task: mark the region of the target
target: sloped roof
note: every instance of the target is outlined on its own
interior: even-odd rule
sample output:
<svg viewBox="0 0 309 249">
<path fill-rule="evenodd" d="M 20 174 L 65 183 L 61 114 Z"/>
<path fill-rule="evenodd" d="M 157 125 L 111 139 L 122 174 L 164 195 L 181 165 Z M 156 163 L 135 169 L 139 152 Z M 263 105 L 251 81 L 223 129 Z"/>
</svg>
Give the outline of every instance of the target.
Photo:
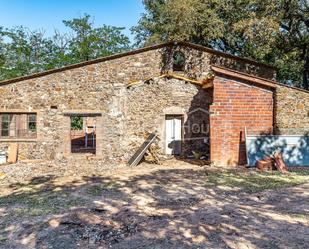
<svg viewBox="0 0 309 249">
<path fill-rule="evenodd" d="M 221 56 L 227 58 L 233 59 L 254 65 L 266 67 L 270 69 L 276 69 L 275 67 L 249 59 L 240 57 L 219 51 L 202 46 L 187 42 L 167 42 L 159 44 L 145 47 L 126 52 L 103 57 L 96 59 L 78 63 L 62 67 L 33 74 L 29 75 L 6 80 L 0 81 L 0 85 L 4 85 L 17 82 L 26 80 L 40 77 L 64 71 L 81 67 L 89 65 L 107 61 L 119 58 L 136 54 L 165 47 L 177 45 L 188 47 L 198 50 Z"/>
<path fill-rule="evenodd" d="M 274 89 L 278 86 L 286 87 L 307 93 L 309 93 L 309 91 L 301 88 L 295 87 L 280 83 L 279 82 L 263 78 L 253 75 L 245 73 L 231 69 L 219 66 L 211 66 L 211 70 L 216 74 L 222 74 L 230 77 L 239 79 L 250 82 L 250 83 L 258 85 L 262 85 L 262 86 Z"/>
</svg>

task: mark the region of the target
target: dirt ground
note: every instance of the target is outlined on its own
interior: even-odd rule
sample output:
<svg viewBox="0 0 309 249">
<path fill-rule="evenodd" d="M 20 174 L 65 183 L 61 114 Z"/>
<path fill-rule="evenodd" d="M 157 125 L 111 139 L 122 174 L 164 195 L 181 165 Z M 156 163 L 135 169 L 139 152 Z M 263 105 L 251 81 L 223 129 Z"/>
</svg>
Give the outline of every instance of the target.
<svg viewBox="0 0 309 249">
<path fill-rule="evenodd" d="M 20 165 L 0 167 L 0 171 L 5 172 L 8 176 L 0 181 L 0 248 L 62 248 L 178 248 L 231 248 L 235 249 L 250 248 L 308 248 L 309 242 L 309 174 L 302 174 L 283 176 L 265 175 L 255 172 L 225 172 L 213 167 L 200 167 L 190 163 L 173 160 L 160 165 L 142 164 L 134 168 L 122 167 L 109 171 L 89 167 L 86 171 L 78 171 L 68 167 L 63 172 L 50 163 L 45 171 L 37 165 Z"/>
</svg>

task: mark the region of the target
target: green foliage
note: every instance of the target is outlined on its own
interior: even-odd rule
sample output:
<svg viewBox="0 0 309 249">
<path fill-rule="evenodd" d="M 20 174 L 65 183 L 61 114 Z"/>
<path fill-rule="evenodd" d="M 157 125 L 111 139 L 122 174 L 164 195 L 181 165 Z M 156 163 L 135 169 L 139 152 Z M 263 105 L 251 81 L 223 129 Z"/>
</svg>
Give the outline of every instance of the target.
<svg viewBox="0 0 309 249">
<path fill-rule="evenodd" d="M 40 30 L 32 31 L 27 28 L 22 26 L 11 28 L 0 27 L 0 80 L 17 77 L 64 66 L 70 64 L 93 59 L 102 56 L 129 50 L 129 38 L 122 34 L 123 28 L 105 25 L 95 28 L 90 16 L 86 14 L 84 16 L 70 20 L 62 21 L 69 29 L 68 33 L 62 34 L 56 30 L 53 36 L 49 38 L 45 37 L 44 31 Z"/>
<path fill-rule="evenodd" d="M 21 26 L 10 29 L 5 29 L 3 27 L 0 31 L 0 36 L 2 37 L 1 56 L 1 73 L 0 78 L 3 79 L 21 76 L 27 74 L 37 72 L 46 69 L 46 63 L 49 59 L 50 55 L 51 42 L 48 39 L 44 38 L 44 31 L 31 31 L 24 27 Z M 5 40 L 6 42 L 2 41 Z"/>
<path fill-rule="evenodd" d="M 219 0 L 144 0 L 146 12 L 141 18 L 137 26 L 131 29 L 135 33 L 137 46 L 171 40 L 193 42 L 244 57 L 248 57 L 278 67 L 278 80 L 285 83 L 301 86 L 309 89 L 309 0 L 235 0 L 231 1 Z"/>
<path fill-rule="evenodd" d="M 83 130 L 83 117 L 77 116 L 73 116 L 75 117 L 71 117 L 71 129 L 74 130 Z"/>
<path fill-rule="evenodd" d="M 97 58 L 97 57 L 104 56 L 114 53 L 120 52 L 129 49 L 129 39 L 124 35 L 121 32 L 124 28 L 103 25 L 102 27 L 96 28 L 93 27 L 94 23 L 90 20 L 91 16 L 86 14 L 80 18 L 76 18 L 67 21 L 63 21 L 66 26 L 70 28 L 73 32 L 73 36 L 69 42 L 68 49 L 72 58 L 75 62 L 84 61 Z"/>
</svg>

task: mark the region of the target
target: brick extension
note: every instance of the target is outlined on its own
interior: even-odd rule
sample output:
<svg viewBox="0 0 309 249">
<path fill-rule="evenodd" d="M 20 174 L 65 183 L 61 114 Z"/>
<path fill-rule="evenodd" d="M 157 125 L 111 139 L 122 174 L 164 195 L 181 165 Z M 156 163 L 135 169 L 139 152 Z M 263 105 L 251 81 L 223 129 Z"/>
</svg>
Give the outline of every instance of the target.
<svg viewBox="0 0 309 249">
<path fill-rule="evenodd" d="M 245 127 L 250 134 L 272 133 L 273 129 L 273 93 L 271 89 L 256 87 L 248 84 L 247 82 L 238 80 L 221 75 L 214 78 L 214 82 L 213 103 L 210 107 L 210 131 L 211 153 L 211 160 L 218 165 L 226 165 L 233 166 L 246 164 L 245 137 L 244 138 Z"/>
</svg>

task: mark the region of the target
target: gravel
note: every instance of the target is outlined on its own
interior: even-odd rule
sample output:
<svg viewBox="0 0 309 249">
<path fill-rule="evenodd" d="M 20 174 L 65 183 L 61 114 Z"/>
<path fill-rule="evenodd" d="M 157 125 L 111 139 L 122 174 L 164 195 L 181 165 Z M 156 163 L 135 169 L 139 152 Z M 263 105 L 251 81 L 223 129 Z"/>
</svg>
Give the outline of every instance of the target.
<svg viewBox="0 0 309 249">
<path fill-rule="evenodd" d="M 14 164 L 8 164 L 0 166 L 0 174 L 4 176 L 0 183 L 5 184 L 30 180 L 30 179 L 44 175 L 61 176 L 93 175 L 111 173 L 116 169 L 127 167 L 127 165 L 123 164 L 107 164 L 101 161 L 88 160 L 80 161 L 71 161 L 63 160 L 61 161 L 44 161 L 22 162 Z"/>
</svg>

